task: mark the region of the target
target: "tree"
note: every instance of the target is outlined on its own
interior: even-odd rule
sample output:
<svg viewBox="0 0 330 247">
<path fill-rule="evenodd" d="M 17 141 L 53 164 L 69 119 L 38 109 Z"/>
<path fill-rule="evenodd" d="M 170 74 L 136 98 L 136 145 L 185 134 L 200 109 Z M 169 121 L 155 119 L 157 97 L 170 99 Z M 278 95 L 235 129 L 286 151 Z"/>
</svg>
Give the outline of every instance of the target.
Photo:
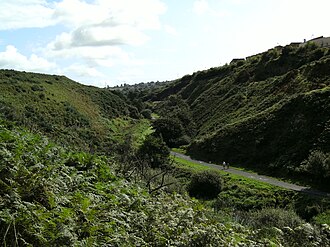
<svg viewBox="0 0 330 247">
<path fill-rule="evenodd" d="M 160 137 L 163 138 L 164 142 L 170 147 L 175 147 L 180 145 L 179 141 L 182 136 L 184 135 L 184 131 L 182 126 L 179 120 L 175 118 L 159 118 L 153 122 L 153 127 L 155 130 L 155 134 Z"/>
<path fill-rule="evenodd" d="M 150 194 L 158 191 L 163 188 L 167 187 L 175 183 L 171 173 L 173 160 L 170 160 L 170 152 L 168 148 L 164 142 L 161 138 L 153 135 L 149 135 L 139 149 L 137 153 L 138 159 L 136 165 L 137 170 L 138 174 L 146 184 L 146 186 Z"/>
<path fill-rule="evenodd" d="M 163 140 L 159 137 L 152 135 L 148 135 L 144 142 L 140 147 L 137 153 L 138 157 L 144 162 L 147 162 L 150 166 L 152 168 L 161 168 L 165 166 L 169 162 L 169 158 L 170 152 Z"/>
</svg>

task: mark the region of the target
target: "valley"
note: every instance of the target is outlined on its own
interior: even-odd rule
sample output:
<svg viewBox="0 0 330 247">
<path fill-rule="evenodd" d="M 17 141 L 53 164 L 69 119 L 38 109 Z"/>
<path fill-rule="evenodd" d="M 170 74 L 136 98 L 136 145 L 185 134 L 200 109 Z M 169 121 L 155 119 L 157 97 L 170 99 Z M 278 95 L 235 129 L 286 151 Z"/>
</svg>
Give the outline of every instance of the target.
<svg viewBox="0 0 330 247">
<path fill-rule="evenodd" d="M 175 80 L 131 87 L 99 88 L 82 85 L 63 76 L 40 74 L 10 70 L 0 70 L 0 241 L 3 246 L 124 246 L 169 246 L 328 246 L 330 242 L 330 179 L 330 49 L 312 44 L 301 47 L 291 46 L 277 47 L 249 58 L 234 60 L 230 64 L 194 73 Z M 230 162 L 231 166 L 227 171 L 221 167 L 222 161 Z M 264 175 L 280 179 L 275 180 Z"/>
</svg>

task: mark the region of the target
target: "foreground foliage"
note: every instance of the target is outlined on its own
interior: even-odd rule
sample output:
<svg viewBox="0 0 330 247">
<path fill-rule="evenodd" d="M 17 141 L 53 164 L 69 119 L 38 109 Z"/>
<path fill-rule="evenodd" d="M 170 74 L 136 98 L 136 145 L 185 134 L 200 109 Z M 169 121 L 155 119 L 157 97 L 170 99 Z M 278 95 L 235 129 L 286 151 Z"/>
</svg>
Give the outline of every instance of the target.
<svg viewBox="0 0 330 247">
<path fill-rule="evenodd" d="M 275 243 L 279 245 L 287 243 L 285 236 L 297 237 L 296 228 L 287 233 L 281 230 L 270 239 L 266 236 L 258 237 L 259 231 L 232 221 L 223 220 L 220 215 L 206 208 L 199 203 L 182 195 L 161 193 L 152 196 L 142 187 L 135 183 L 127 181 L 115 174 L 116 163 L 108 158 L 82 153 L 71 153 L 53 144 L 43 137 L 0 123 L 0 240 L 2 245 L 7 246 L 186 246 L 251 246 L 263 246 Z M 310 239 L 305 246 L 316 244 L 329 244 L 325 234 L 330 234 L 329 228 L 325 228 L 324 232 L 319 232 L 318 238 Z M 309 232 L 300 231 L 303 236 L 307 236 Z"/>
</svg>

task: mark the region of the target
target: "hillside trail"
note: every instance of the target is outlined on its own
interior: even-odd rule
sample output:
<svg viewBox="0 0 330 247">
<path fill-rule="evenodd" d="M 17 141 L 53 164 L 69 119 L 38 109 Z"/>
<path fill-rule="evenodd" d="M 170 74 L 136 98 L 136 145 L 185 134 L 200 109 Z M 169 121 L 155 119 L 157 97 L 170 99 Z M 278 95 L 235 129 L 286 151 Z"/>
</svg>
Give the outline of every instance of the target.
<svg viewBox="0 0 330 247">
<path fill-rule="evenodd" d="M 194 162 L 199 164 L 205 166 L 215 169 L 224 171 L 230 173 L 239 175 L 248 178 L 263 182 L 283 188 L 295 191 L 317 196 L 330 197 L 330 193 L 325 192 L 321 191 L 315 190 L 309 187 L 301 186 L 290 183 L 284 182 L 271 177 L 266 176 L 255 173 L 244 171 L 231 167 L 227 168 L 229 169 L 224 169 L 222 165 L 218 165 L 198 160 L 193 159 L 190 157 L 186 155 L 179 153 L 171 151 L 171 154 L 177 157 L 184 159 L 188 161 Z"/>
</svg>

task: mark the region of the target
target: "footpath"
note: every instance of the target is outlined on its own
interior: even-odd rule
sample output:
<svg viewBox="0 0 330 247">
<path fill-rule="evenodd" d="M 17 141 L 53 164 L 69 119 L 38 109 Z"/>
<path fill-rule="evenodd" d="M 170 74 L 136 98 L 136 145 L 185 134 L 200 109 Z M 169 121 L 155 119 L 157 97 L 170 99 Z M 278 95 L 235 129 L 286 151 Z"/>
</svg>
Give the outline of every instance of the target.
<svg viewBox="0 0 330 247">
<path fill-rule="evenodd" d="M 281 181 L 274 178 L 262 175 L 255 173 L 239 170 L 232 167 L 225 169 L 220 165 L 209 163 L 203 161 L 195 160 L 190 157 L 186 155 L 171 151 L 172 155 L 195 163 L 215 169 L 226 171 L 226 172 L 243 176 L 247 178 L 248 178 L 260 181 L 287 189 L 305 193 L 312 195 L 327 197 L 330 197 L 330 193 L 315 190 L 309 187 L 301 186 Z"/>
</svg>

